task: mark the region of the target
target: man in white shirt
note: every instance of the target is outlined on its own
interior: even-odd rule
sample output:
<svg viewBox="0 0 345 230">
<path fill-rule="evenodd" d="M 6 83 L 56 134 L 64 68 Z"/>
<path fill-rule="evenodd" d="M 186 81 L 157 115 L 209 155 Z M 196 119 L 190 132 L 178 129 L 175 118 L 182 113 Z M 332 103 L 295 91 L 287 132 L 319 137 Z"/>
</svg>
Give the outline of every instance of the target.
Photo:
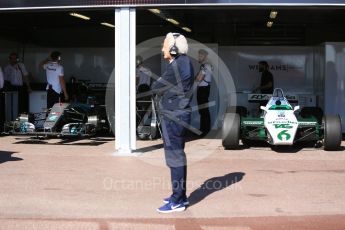
<svg viewBox="0 0 345 230">
<path fill-rule="evenodd" d="M 147 67 L 144 67 L 143 63 L 143 59 L 141 56 L 137 56 L 137 63 L 136 74 L 137 90 L 139 93 L 145 91 L 149 91 L 150 89 L 152 73 Z"/>
<path fill-rule="evenodd" d="M 213 69 L 212 65 L 208 62 L 207 55 L 208 57 L 208 53 L 205 49 L 200 49 L 198 53 L 198 60 L 201 65 L 200 68 L 199 72 L 195 79 L 197 83 L 197 100 L 199 108 L 200 120 L 200 131 L 202 132 L 202 136 L 204 136 L 210 131 L 211 127 L 211 124 L 209 108 L 208 102 L 209 104 L 210 86 L 212 80 L 213 70 Z"/>
<path fill-rule="evenodd" d="M 14 52 L 9 55 L 9 63 L 4 69 L 4 80 L 10 83 L 10 87 L 11 85 L 10 89 L 18 92 L 18 111 L 19 113 L 28 112 L 28 95 L 31 91 L 31 89 L 29 81 L 29 74 L 24 64 L 19 62 L 19 58 L 17 53 Z"/>
<path fill-rule="evenodd" d="M 60 63 L 61 59 L 61 54 L 59 51 L 55 51 L 51 53 L 50 58 L 48 58 L 44 60 L 40 63 L 40 66 L 46 71 L 47 83 L 46 89 L 47 91 L 47 107 L 48 109 L 53 107 L 55 103 L 64 102 L 64 101 L 68 101 L 68 95 L 64 78 L 64 71 L 63 67 Z"/>
</svg>

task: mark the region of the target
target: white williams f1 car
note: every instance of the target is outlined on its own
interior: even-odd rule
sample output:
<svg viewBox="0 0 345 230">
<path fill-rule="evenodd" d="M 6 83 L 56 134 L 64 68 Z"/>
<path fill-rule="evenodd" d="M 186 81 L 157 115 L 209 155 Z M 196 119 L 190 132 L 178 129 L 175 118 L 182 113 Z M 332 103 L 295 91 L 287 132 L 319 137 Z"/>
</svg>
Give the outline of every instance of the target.
<svg viewBox="0 0 345 230">
<path fill-rule="evenodd" d="M 339 115 L 330 115 L 322 116 L 317 108 L 310 109 L 310 107 L 304 109 L 298 114 L 299 106 L 292 107 L 284 94 L 282 89 L 275 89 L 273 94 L 266 105 L 259 108 L 263 111 L 263 115 L 259 117 L 247 117 L 245 113 L 233 112 L 229 112 L 225 114 L 224 123 L 222 129 L 222 143 L 225 149 L 235 149 L 239 147 L 239 139 L 245 145 L 249 145 L 255 141 L 265 141 L 274 146 L 283 145 L 293 145 L 298 142 L 309 142 L 322 143 L 325 150 L 336 150 L 340 147 L 342 138 L 341 122 Z"/>
</svg>

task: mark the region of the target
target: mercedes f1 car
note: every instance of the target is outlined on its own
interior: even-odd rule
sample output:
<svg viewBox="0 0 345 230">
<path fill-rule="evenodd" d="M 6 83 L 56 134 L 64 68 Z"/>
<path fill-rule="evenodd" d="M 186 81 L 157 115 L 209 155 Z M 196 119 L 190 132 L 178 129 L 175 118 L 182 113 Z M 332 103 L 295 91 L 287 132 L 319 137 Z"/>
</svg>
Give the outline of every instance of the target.
<svg viewBox="0 0 345 230">
<path fill-rule="evenodd" d="M 56 137 L 60 138 L 85 137 L 91 137 L 100 132 L 104 131 L 110 133 L 111 129 L 109 124 L 104 106 L 99 106 L 86 104 L 76 103 L 71 104 L 67 103 L 56 103 L 50 110 L 48 113 L 45 112 L 33 114 L 22 114 L 14 121 L 6 122 L 4 127 L 5 133 L 12 135 L 21 135 L 43 137 Z"/>
<path fill-rule="evenodd" d="M 307 112 L 308 108 L 297 115 L 297 111 L 301 108 L 298 105 L 293 108 L 284 94 L 282 89 L 275 89 L 273 94 L 266 105 L 259 108 L 263 111 L 261 117 L 248 117 L 239 109 L 225 114 L 224 121 L 222 128 L 222 144 L 225 149 L 235 149 L 239 147 L 239 139 L 245 145 L 249 145 L 255 141 L 267 141 L 271 146 L 292 145 L 299 142 L 313 142 L 323 144 L 325 150 L 336 150 L 340 147 L 342 139 L 341 121 L 339 115 L 328 115 L 322 116 L 318 109 L 314 108 L 314 111 Z"/>
</svg>

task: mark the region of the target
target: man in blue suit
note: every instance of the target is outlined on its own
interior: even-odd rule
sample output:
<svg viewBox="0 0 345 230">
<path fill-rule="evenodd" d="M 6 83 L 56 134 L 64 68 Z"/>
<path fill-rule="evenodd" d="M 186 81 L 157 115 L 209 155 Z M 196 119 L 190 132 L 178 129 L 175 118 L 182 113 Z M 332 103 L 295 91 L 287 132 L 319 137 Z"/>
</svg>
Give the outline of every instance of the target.
<svg viewBox="0 0 345 230">
<path fill-rule="evenodd" d="M 183 35 L 176 33 L 168 33 L 165 38 L 162 50 L 164 57 L 169 63 L 164 73 L 157 81 L 152 84 L 152 92 L 161 96 L 159 104 L 159 112 L 161 119 L 166 164 L 170 169 L 171 174 L 172 192 L 171 196 L 162 200 L 165 204 L 156 210 L 161 213 L 167 213 L 180 211 L 184 211 L 189 203 L 186 196 L 186 188 L 187 164 L 186 155 L 184 151 L 185 143 L 185 135 L 190 123 L 191 117 L 191 111 L 190 107 L 192 86 L 194 81 L 194 72 L 192 64 L 187 54 L 188 50 L 188 44 L 186 39 Z"/>
</svg>

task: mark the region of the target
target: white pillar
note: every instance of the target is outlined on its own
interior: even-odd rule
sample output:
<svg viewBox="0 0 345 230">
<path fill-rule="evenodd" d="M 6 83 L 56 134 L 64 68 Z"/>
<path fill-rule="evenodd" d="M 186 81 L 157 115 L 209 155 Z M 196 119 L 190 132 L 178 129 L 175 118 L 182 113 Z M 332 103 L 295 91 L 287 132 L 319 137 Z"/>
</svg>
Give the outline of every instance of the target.
<svg viewBox="0 0 345 230">
<path fill-rule="evenodd" d="M 135 72 L 136 38 L 136 13 L 135 8 L 117 8 L 115 12 L 115 89 L 115 143 L 116 155 L 132 155 L 132 151 L 136 149 L 136 105 L 135 78 L 136 74 Z"/>
</svg>

